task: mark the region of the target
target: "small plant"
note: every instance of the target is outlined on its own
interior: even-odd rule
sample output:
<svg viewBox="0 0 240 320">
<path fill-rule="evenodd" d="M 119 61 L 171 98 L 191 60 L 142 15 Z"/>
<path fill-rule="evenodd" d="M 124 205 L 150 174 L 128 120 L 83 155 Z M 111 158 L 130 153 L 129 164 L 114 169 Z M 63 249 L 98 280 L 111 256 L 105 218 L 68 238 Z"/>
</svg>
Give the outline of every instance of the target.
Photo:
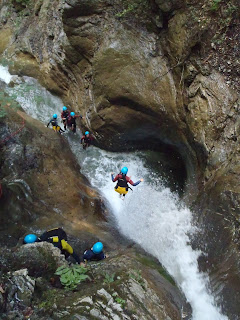
<svg viewBox="0 0 240 320">
<path fill-rule="evenodd" d="M 140 270 L 134 270 L 134 272 L 130 273 L 129 272 L 129 277 L 133 279 L 139 283 L 142 287 L 144 290 L 145 288 L 145 286 L 144 281 L 142 277 L 141 272 Z"/>
<path fill-rule="evenodd" d="M 220 2 L 221 4 L 222 0 L 213 0 L 212 6 L 210 8 L 211 11 L 217 11 L 219 9 L 220 5 Z"/>
<path fill-rule="evenodd" d="M 103 282 L 106 284 L 108 284 L 110 287 L 110 285 L 113 281 L 114 283 L 115 273 L 111 274 L 105 273 L 104 275 L 105 277 Z"/>
<path fill-rule="evenodd" d="M 126 300 L 125 300 L 120 297 L 116 297 L 115 300 L 118 304 L 120 304 L 122 308 L 124 308 L 126 303 Z"/>
<path fill-rule="evenodd" d="M 55 274 L 60 276 L 60 281 L 62 285 L 66 288 L 70 290 L 76 289 L 78 284 L 88 279 L 91 280 L 89 276 L 85 274 L 89 271 L 89 269 L 82 266 L 77 265 L 73 265 L 69 267 L 60 266 L 56 271 Z"/>
</svg>

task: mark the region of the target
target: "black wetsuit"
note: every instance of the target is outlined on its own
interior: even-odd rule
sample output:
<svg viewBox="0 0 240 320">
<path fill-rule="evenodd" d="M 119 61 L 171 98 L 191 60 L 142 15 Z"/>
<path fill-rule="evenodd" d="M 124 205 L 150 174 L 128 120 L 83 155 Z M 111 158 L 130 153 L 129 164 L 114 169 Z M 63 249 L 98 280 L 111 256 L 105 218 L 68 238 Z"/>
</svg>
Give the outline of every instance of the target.
<svg viewBox="0 0 240 320">
<path fill-rule="evenodd" d="M 51 119 L 50 120 L 48 124 L 47 123 L 47 127 L 48 127 L 50 123 L 51 123 L 54 128 L 54 126 L 57 127 L 58 126 L 58 122 L 57 119 L 53 118 Z"/>
<path fill-rule="evenodd" d="M 71 117 L 73 116 L 69 116 L 67 120 L 67 124 L 69 128 L 70 127 L 72 130 L 74 134 L 76 131 L 76 118 L 79 118 L 79 116 L 82 120 L 82 116 L 80 115 L 74 115 L 76 116 Z"/>
<path fill-rule="evenodd" d="M 85 261 L 83 260 L 92 261 L 98 261 L 102 260 L 106 258 L 105 254 L 102 252 L 98 254 L 96 254 L 90 249 L 91 250 L 86 250 L 83 255 L 82 260 Z"/>
<path fill-rule="evenodd" d="M 64 128 L 66 131 L 67 121 L 67 120 L 70 115 L 69 111 L 67 109 L 66 111 L 62 111 L 61 115 L 62 121 L 63 119 Z"/>
<path fill-rule="evenodd" d="M 53 244 L 53 245 L 61 250 L 61 253 L 65 255 L 65 258 L 68 258 L 71 254 L 74 259 L 75 259 L 77 263 L 80 263 L 80 259 L 78 255 L 74 252 L 73 248 L 67 243 L 67 235 L 65 231 L 61 228 L 55 228 L 57 229 L 52 229 L 45 232 L 40 236 L 39 241 L 46 241 Z"/>
</svg>

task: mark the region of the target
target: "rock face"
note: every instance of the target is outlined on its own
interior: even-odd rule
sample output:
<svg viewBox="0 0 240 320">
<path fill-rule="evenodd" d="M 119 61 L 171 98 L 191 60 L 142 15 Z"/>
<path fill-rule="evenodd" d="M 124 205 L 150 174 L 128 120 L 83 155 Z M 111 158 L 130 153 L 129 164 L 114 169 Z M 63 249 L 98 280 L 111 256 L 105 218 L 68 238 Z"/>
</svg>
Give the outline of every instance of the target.
<svg viewBox="0 0 240 320">
<path fill-rule="evenodd" d="M 239 130 L 239 93 L 232 84 L 230 73 L 235 74 L 234 79 L 239 79 L 238 68 L 234 71 L 229 60 L 222 56 L 225 51 L 232 60 L 236 59 L 239 52 L 233 41 L 236 37 L 238 6 L 237 0 L 231 0 L 231 9 L 227 3 L 216 4 L 203 0 L 199 1 L 194 5 L 188 1 L 153 1 L 144 8 L 134 6 L 134 1 L 130 1 L 131 6 L 125 6 L 122 2 L 107 0 L 73 0 L 59 1 L 39 0 L 33 3 L 30 1 L 26 7 L 14 8 L 9 1 L 2 1 L 0 17 L 1 29 L 1 46 L 2 58 L 12 58 L 11 71 L 23 75 L 33 76 L 50 90 L 60 95 L 77 110 L 84 112 L 86 120 L 85 127 L 93 131 L 102 147 L 113 150 L 124 150 L 134 147 L 147 147 L 163 149 L 167 146 L 172 147 L 185 164 L 188 175 L 186 186 L 186 198 L 195 210 L 199 219 L 207 231 L 204 236 L 204 241 L 209 243 L 208 250 L 213 271 L 221 270 L 221 261 L 225 259 L 224 252 L 230 252 L 231 268 L 239 284 L 238 258 L 239 240 L 239 205 L 240 201 L 238 184 L 239 170 L 238 134 Z M 228 49 L 222 30 L 226 30 L 227 37 L 233 45 Z M 239 314 L 238 304 L 233 302 L 233 313 Z M 151 18 L 143 18 L 145 12 L 151 12 Z M 225 287 L 227 292 L 233 286 L 228 286 L 228 280 Z M 219 242 L 220 237 L 224 237 L 224 243 Z"/>
<path fill-rule="evenodd" d="M 17 113 L 10 108 L 6 107 L 7 114 L 4 118 L 0 118 L 1 126 L 1 171 L 0 178 L 2 182 L 2 196 L 0 200 L 1 206 L 1 238 L 3 241 L 7 234 L 13 236 L 12 241 L 21 237 L 26 233 L 30 232 L 27 226 L 37 219 L 33 232 L 39 233 L 39 229 L 43 231 L 52 227 L 65 226 L 70 225 L 75 232 L 83 231 L 95 233 L 97 237 L 99 232 L 99 228 L 90 225 L 91 219 L 100 220 L 105 219 L 103 215 L 104 209 L 102 201 L 96 191 L 90 187 L 87 180 L 80 173 L 80 169 L 75 160 L 64 138 L 57 134 L 52 130 L 45 127 L 37 121 L 32 119 L 23 112 L 19 111 Z"/>
<path fill-rule="evenodd" d="M 88 283 L 82 282 L 73 292 L 64 290 L 54 273 L 59 265 L 68 267 L 68 263 L 60 253 L 59 249 L 48 243 L 44 242 L 21 246 L 10 252 L 1 250 L 1 258 L 8 262 L 8 267 L 12 270 L 1 279 L 0 294 L 0 309 L 4 320 L 15 316 L 21 319 L 31 315 L 31 319 L 90 319 L 94 318 L 101 319 L 143 319 L 156 319 L 161 320 L 182 319 L 182 312 L 188 313 L 185 302 L 177 288 L 161 276 L 158 271 L 145 266 L 137 261 L 134 252 L 129 251 L 127 256 L 118 253 L 101 263 L 91 263 Z M 11 256 L 14 252 L 15 264 L 11 264 Z M 26 265 L 26 269 L 19 269 L 20 265 Z"/>
</svg>

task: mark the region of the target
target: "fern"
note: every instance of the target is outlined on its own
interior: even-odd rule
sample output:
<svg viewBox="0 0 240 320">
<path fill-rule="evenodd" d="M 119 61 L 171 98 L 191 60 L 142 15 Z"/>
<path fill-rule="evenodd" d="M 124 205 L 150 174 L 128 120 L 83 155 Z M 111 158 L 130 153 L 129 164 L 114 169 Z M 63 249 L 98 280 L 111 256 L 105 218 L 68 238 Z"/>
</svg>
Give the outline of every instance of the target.
<svg viewBox="0 0 240 320">
<path fill-rule="evenodd" d="M 89 269 L 82 266 L 77 265 L 73 265 L 69 267 L 60 266 L 56 271 L 55 274 L 60 276 L 60 281 L 63 286 L 67 289 L 72 290 L 77 288 L 77 285 L 84 281 L 88 280 L 87 279 L 91 280 L 91 278 L 87 275 L 86 274 L 89 270 Z"/>
</svg>

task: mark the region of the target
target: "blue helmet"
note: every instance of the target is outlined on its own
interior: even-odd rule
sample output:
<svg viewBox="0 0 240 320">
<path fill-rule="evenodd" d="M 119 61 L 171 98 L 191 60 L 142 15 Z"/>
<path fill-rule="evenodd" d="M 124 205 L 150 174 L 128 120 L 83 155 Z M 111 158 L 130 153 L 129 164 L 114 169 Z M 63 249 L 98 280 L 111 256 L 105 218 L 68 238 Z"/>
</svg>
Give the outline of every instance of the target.
<svg viewBox="0 0 240 320">
<path fill-rule="evenodd" d="M 71 117 L 75 116 L 75 114 L 76 113 L 72 112 L 70 114 Z"/>
<path fill-rule="evenodd" d="M 121 169 L 121 173 L 126 175 L 128 171 L 128 168 L 127 167 L 124 167 Z"/>
<path fill-rule="evenodd" d="M 88 135 L 89 133 L 89 131 L 87 131 L 86 130 L 85 135 Z"/>
<path fill-rule="evenodd" d="M 98 254 L 102 252 L 103 248 L 103 244 L 100 242 L 98 242 L 94 244 L 92 250 L 95 254 Z"/>
<path fill-rule="evenodd" d="M 33 234 L 29 234 L 24 237 L 24 242 L 25 244 L 32 243 L 36 242 L 38 238 L 37 237 L 37 236 Z"/>
<path fill-rule="evenodd" d="M 57 114 L 53 114 L 53 118 L 56 119 L 57 119 Z"/>
<path fill-rule="evenodd" d="M 67 107 L 65 106 L 63 106 L 63 111 L 67 111 Z"/>
</svg>

